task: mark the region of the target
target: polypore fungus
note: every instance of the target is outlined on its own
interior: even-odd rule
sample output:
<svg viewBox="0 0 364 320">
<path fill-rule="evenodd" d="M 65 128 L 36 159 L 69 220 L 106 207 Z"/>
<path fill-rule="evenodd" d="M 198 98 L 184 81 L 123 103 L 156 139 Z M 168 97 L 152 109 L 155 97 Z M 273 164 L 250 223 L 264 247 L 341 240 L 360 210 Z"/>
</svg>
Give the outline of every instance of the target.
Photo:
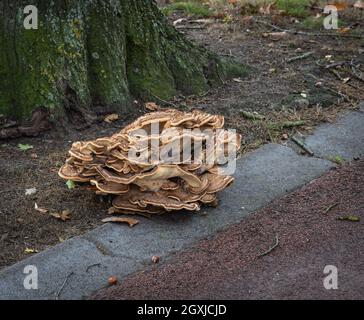
<svg viewBox="0 0 364 320">
<path fill-rule="evenodd" d="M 83 183 L 88 182 L 97 188 L 97 194 L 114 196 L 113 207 L 109 209 L 109 213 L 136 213 L 159 214 L 166 211 L 183 210 L 199 210 L 202 204 L 216 205 L 217 201 L 216 194 L 227 187 L 233 182 L 234 178 L 224 173 L 223 167 L 231 160 L 235 160 L 236 152 L 240 149 L 241 137 L 233 132 L 223 129 L 224 123 L 224 116 L 212 115 L 197 110 L 187 113 L 172 109 L 164 109 L 156 112 L 146 114 L 112 136 L 91 141 L 74 143 L 69 153 L 70 156 L 60 170 L 59 175 L 64 179 Z"/>
</svg>

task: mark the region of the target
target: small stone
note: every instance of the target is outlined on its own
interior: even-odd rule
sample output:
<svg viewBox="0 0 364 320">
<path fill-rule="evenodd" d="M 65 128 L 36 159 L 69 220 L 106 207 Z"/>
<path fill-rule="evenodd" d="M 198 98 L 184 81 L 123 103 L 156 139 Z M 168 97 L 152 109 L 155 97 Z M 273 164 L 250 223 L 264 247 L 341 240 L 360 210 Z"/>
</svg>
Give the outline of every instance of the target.
<svg viewBox="0 0 364 320">
<path fill-rule="evenodd" d="M 299 109 L 305 108 L 309 106 L 310 104 L 308 100 L 303 98 L 299 98 L 295 100 L 294 101 L 294 106 Z"/>
<path fill-rule="evenodd" d="M 160 259 L 161 258 L 157 256 L 153 256 L 152 258 L 152 262 L 155 264 L 159 263 Z"/>
<path fill-rule="evenodd" d="M 108 282 L 109 286 L 113 286 L 117 284 L 118 282 L 118 278 L 116 276 L 112 276 L 108 278 Z"/>
<path fill-rule="evenodd" d="M 33 195 L 37 193 L 37 189 L 35 188 L 29 188 L 31 189 L 26 189 L 25 191 L 25 195 L 28 196 Z"/>
</svg>

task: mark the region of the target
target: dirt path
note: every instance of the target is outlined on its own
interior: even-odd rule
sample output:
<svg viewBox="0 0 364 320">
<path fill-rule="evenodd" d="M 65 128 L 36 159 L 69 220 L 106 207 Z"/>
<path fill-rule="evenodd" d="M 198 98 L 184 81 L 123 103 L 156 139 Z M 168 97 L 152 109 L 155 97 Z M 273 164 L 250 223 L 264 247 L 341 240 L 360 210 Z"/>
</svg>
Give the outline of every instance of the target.
<svg viewBox="0 0 364 320">
<path fill-rule="evenodd" d="M 362 159 L 351 164 L 336 168 L 324 176 L 301 189 L 277 201 L 255 214 L 249 216 L 240 223 L 218 234 L 211 239 L 200 242 L 192 248 L 173 257 L 170 261 L 161 263 L 150 270 L 134 274 L 126 279 L 118 286 L 98 292 L 93 298 L 98 299 L 364 299 L 364 257 L 362 248 L 364 244 L 364 160 Z M 326 290 L 323 285 L 325 265 L 335 265 L 338 269 L 338 290 Z M 360 222 L 342 221 L 337 218 L 351 215 L 360 218 Z M 275 244 L 275 238 L 278 234 L 279 245 L 264 256 L 260 256 Z"/>
</svg>

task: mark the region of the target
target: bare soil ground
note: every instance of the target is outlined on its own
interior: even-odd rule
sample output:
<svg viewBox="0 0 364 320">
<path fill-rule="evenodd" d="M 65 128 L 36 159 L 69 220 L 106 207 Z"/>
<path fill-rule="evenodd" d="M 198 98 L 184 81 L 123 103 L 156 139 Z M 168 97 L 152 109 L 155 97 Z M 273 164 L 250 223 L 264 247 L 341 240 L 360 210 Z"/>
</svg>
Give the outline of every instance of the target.
<svg viewBox="0 0 364 320">
<path fill-rule="evenodd" d="M 203 24 L 196 27 L 190 18 L 178 26 L 189 38 L 217 53 L 233 57 L 237 60 L 252 67 L 254 71 L 246 78 L 231 80 L 201 96 L 179 97 L 168 103 L 159 101 L 161 105 L 173 105 L 186 110 L 197 108 L 213 113 L 218 113 L 226 116 L 228 126 L 238 129 L 244 135 L 243 152 L 254 149 L 265 143 L 272 141 L 277 142 L 285 141 L 291 134 L 299 132 L 309 132 L 316 125 L 322 122 L 334 121 L 336 113 L 356 107 L 357 102 L 364 99 L 363 81 L 353 75 L 350 62 L 354 61 L 356 71 L 363 70 L 364 56 L 364 44 L 362 38 L 351 38 L 346 33 L 330 37 L 324 36 L 300 35 L 288 33 L 281 37 L 264 34 L 278 30 L 270 26 L 250 20 L 227 23 L 218 20 L 210 24 Z M 8 266 L 26 257 L 30 253 L 25 253 L 26 248 L 41 251 L 60 242 L 85 232 L 100 224 L 101 218 L 106 216 L 109 205 L 86 189 L 68 190 L 63 181 L 58 178 L 57 171 L 66 158 L 66 153 L 73 141 L 92 139 L 112 134 L 146 110 L 138 104 L 134 115 L 111 124 L 101 122 L 81 131 L 74 131 L 61 135 L 55 132 L 45 134 L 38 138 L 29 139 L 25 138 L 0 142 L 0 267 Z M 56 219 L 48 213 L 40 213 L 34 209 L 35 203 L 40 207 L 55 212 L 70 210 L 72 218 L 65 222 Z M 265 117 L 261 120 L 247 119 L 242 111 L 255 112 Z M 285 60 L 312 51 L 312 56 L 289 63 Z M 279 24 L 285 28 L 297 28 L 287 17 Z M 19 143 L 33 145 L 33 150 L 21 151 L 18 147 Z M 38 193 L 30 196 L 25 196 L 25 189 L 36 188 Z M 355 34 L 363 34 L 363 24 L 358 23 L 355 28 Z M 171 16 L 171 22 L 185 16 L 179 12 Z M 303 124 L 293 126 L 288 122 L 303 120 Z M 325 68 L 335 63 L 345 61 L 341 66 Z M 271 24 L 277 23 L 268 17 L 262 17 Z"/>
<path fill-rule="evenodd" d="M 274 202 L 258 212 L 245 218 L 242 222 L 217 234 L 211 239 L 203 240 L 188 250 L 177 254 L 168 261 L 163 261 L 147 270 L 133 274 L 125 279 L 117 286 L 104 289 L 94 295 L 92 299 L 324 299 L 364 299 L 364 262 L 362 250 L 364 243 L 364 196 L 364 159 L 351 164 L 336 168 L 310 184 Z M 330 264 L 338 268 L 338 290 L 326 290 L 322 282 L 328 274 L 324 274 L 324 268 Z M 361 219 L 357 222 L 340 220 L 351 215 L 353 220 Z"/>
</svg>

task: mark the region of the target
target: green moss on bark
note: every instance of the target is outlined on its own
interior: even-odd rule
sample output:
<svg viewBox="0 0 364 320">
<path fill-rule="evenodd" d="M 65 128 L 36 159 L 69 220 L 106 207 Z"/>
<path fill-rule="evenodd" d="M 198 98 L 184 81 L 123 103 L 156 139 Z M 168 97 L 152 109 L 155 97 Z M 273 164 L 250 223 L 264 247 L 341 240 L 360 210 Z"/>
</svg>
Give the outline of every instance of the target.
<svg viewBox="0 0 364 320">
<path fill-rule="evenodd" d="M 218 83 L 230 75 L 235 76 L 244 74 L 245 70 L 230 61 L 226 61 L 187 40 L 168 23 L 153 1 L 147 0 L 90 0 L 74 1 L 62 0 L 51 2 L 37 1 L 33 3 L 39 9 L 39 30 L 25 30 L 23 26 L 23 9 L 28 1 L 18 0 L 11 3 L 1 3 L 0 8 L 5 14 L 0 17 L 0 112 L 17 118 L 25 118 L 37 107 L 44 106 L 53 110 L 52 114 L 56 117 L 64 115 L 64 107 L 71 91 L 73 103 L 91 109 L 95 106 L 111 107 L 116 111 L 129 111 L 131 97 L 138 97 L 146 100 L 155 98 L 168 99 L 179 93 L 188 94 L 197 94 L 206 91 L 209 87 Z"/>
</svg>

